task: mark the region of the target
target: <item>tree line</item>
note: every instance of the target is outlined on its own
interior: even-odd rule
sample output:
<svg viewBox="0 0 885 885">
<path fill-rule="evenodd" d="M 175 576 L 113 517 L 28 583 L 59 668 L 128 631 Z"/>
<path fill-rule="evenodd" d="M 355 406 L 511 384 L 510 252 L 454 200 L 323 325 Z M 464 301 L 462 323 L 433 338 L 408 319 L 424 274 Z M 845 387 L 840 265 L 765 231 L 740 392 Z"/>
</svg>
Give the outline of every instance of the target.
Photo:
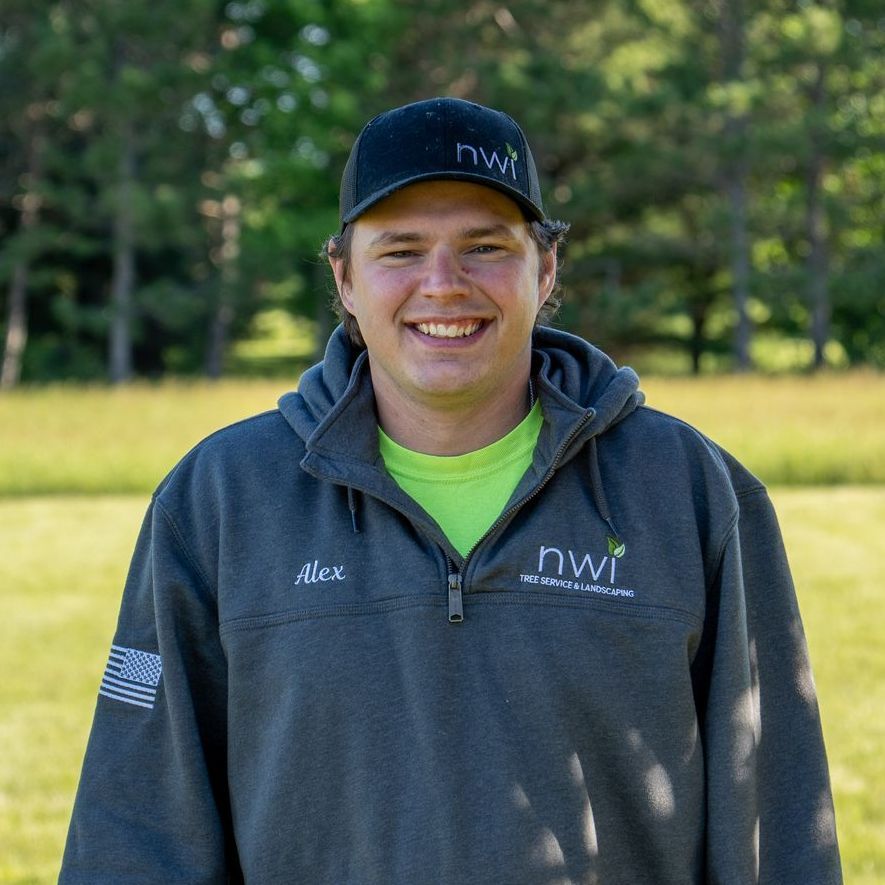
<svg viewBox="0 0 885 885">
<path fill-rule="evenodd" d="M 551 3 L 547 0 L 174 0 L 5 0 L 0 19 L 0 298 L 3 341 L 2 386 L 60 378 L 128 380 L 138 375 L 223 372 L 230 347 L 262 313 L 276 308 L 315 322 L 319 340 L 329 328 L 328 281 L 317 248 L 337 226 L 337 185 L 355 134 L 371 115 L 399 103 L 444 94 L 472 99 L 512 112 L 528 132 L 543 179 L 548 213 L 572 223 L 562 273 L 566 296 L 560 322 L 624 359 L 648 349 L 679 354 L 695 372 L 710 364 L 750 370 L 760 341 L 810 341 L 808 364 L 885 365 L 885 254 L 882 223 L 885 213 L 885 14 L 876 0 L 613 0 Z"/>
</svg>

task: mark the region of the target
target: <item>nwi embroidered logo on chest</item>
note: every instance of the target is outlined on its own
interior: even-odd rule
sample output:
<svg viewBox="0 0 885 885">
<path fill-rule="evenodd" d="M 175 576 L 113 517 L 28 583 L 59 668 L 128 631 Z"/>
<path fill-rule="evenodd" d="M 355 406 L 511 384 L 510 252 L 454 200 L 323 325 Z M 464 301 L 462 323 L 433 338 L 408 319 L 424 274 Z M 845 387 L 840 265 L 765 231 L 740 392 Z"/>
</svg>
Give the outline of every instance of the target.
<svg viewBox="0 0 885 885">
<path fill-rule="evenodd" d="M 632 598 L 636 596 L 636 590 L 618 586 L 617 565 L 626 553 L 626 545 L 616 538 L 608 537 L 608 555 L 594 557 L 590 552 L 576 553 L 570 549 L 564 550 L 557 547 L 541 545 L 538 551 L 537 568 L 534 573 L 530 572 L 519 574 L 519 581 L 523 584 L 536 584 L 551 587 L 617 597 Z"/>
<path fill-rule="evenodd" d="M 338 581 L 344 581 L 346 577 L 344 565 L 320 566 L 319 561 L 315 560 L 312 562 L 306 562 L 299 571 L 293 582 L 295 585 L 333 582 Z"/>
</svg>

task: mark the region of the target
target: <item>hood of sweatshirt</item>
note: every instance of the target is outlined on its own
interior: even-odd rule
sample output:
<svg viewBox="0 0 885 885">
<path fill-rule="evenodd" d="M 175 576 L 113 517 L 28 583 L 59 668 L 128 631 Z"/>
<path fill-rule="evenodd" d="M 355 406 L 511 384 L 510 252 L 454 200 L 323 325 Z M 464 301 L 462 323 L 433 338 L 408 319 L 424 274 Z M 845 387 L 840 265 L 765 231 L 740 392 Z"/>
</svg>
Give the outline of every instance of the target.
<svg viewBox="0 0 885 885">
<path fill-rule="evenodd" d="M 532 464 L 514 493 L 514 499 L 527 498 L 560 467 L 586 450 L 590 487 L 598 511 L 619 545 L 621 540 L 607 500 L 597 454 L 597 438 L 634 411 L 644 400 L 634 370 L 618 367 L 603 352 L 574 335 L 541 326 L 533 334 L 533 376 L 545 419 Z M 306 454 L 299 465 L 311 475 L 346 486 L 355 532 L 358 524 L 354 490 L 379 496 L 423 522 L 407 495 L 388 476 L 378 450 L 376 413 L 366 350 L 355 348 L 340 325 L 330 337 L 323 361 L 304 372 L 297 392 L 288 393 L 279 400 L 281 414 L 305 444 Z"/>
<path fill-rule="evenodd" d="M 624 418 L 644 401 L 635 372 L 628 368 L 619 368 L 603 352 L 576 336 L 546 327 L 538 327 L 533 336 L 533 369 L 547 420 L 560 426 L 556 438 L 573 429 L 568 425 L 582 419 L 591 435 L 598 435 Z M 330 337 L 323 360 L 306 371 L 301 379 L 298 391 L 285 394 L 279 401 L 280 412 L 310 451 L 329 452 L 342 442 L 351 459 L 361 457 L 374 462 L 377 449 L 373 435 L 365 449 L 355 437 L 353 425 L 341 429 L 343 437 L 334 432 L 337 419 L 353 405 L 372 395 L 367 352 L 352 345 L 340 325 Z"/>
</svg>

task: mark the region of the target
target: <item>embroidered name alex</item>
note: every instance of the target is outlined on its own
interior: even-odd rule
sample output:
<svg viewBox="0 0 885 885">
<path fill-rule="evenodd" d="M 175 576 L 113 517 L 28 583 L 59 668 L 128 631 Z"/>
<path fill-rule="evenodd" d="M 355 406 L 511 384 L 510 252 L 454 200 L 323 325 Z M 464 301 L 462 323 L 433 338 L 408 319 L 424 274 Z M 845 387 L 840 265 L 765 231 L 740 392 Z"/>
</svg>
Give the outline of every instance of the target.
<svg viewBox="0 0 885 885">
<path fill-rule="evenodd" d="M 309 584 L 321 582 L 340 581 L 345 580 L 346 576 L 343 565 L 336 565 L 329 567 L 320 567 L 318 559 L 311 562 L 306 562 L 301 568 L 294 580 L 295 586 L 302 583 Z"/>
</svg>

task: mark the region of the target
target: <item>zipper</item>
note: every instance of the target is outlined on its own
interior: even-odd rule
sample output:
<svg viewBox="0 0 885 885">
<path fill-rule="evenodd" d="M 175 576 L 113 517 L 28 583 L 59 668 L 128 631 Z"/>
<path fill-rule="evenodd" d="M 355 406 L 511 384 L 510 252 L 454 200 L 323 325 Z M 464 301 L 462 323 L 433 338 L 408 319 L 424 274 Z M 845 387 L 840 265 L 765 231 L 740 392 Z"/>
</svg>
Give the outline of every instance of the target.
<svg viewBox="0 0 885 885">
<path fill-rule="evenodd" d="M 547 472 L 535 488 L 527 495 L 500 515 L 485 533 L 470 549 L 465 557 L 462 572 L 457 571 L 453 560 L 446 554 L 448 593 L 448 619 L 450 623 L 459 623 L 464 621 L 462 587 L 462 574 L 466 569 L 470 558 L 481 543 L 494 532 L 516 512 L 536 497 L 552 477 L 562 456 L 575 438 L 596 414 L 595 409 L 590 408 L 584 415 L 554 455 Z"/>
<path fill-rule="evenodd" d="M 448 582 L 448 619 L 450 623 L 459 623 L 463 621 L 462 577 L 460 573 L 455 570 L 454 564 L 448 556 L 447 563 L 449 567 Z"/>
</svg>

